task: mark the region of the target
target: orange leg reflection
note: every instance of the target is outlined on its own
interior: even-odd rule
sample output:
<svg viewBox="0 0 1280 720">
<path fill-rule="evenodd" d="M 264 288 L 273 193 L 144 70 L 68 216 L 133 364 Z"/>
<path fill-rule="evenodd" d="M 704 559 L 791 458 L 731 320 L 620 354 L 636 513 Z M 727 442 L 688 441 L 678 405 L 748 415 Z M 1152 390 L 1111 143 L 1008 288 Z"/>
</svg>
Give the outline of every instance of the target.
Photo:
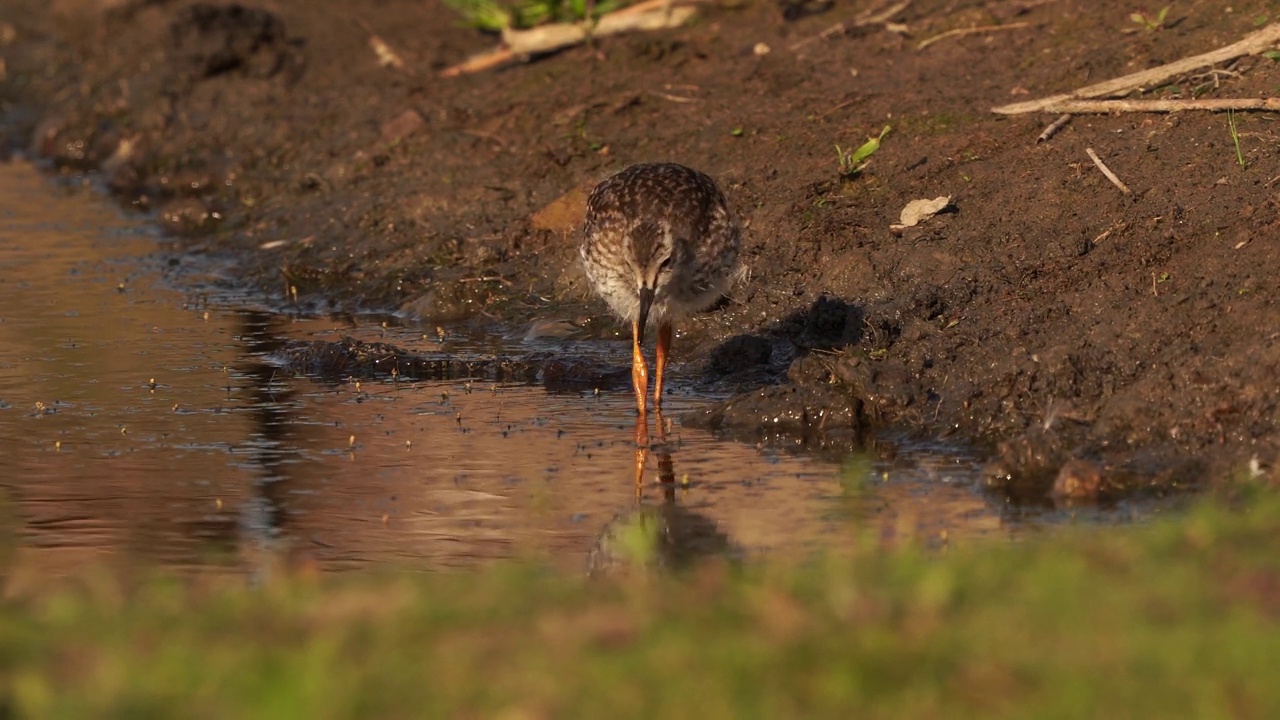
<svg viewBox="0 0 1280 720">
<path fill-rule="evenodd" d="M 639 503 L 643 495 L 644 477 L 644 470 L 650 445 L 646 417 L 643 411 L 637 417 L 635 423 L 635 440 L 636 444 L 635 457 L 635 490 L 636 502 Z"/>
<path fill-rule="evenodd" d="M 651 444 L 648 429 L 647 418 L 642 414 L 637 417 L 635 427 L 636 450 L 635 455 L 635 490 L 637 503 L 641 500 L 643 495 L 645 467 L 650 450 L 656 451 L 659 483 L 662 487 L 665 499 L 674 501 L 675 485 L 674 466 L 672 456 L 667 445 L 667 429 L 665 421 L 660 410 L 655 410 L 655 425 L 657 444 Z"/>
<path fill-rule="evenodd" d="M 655 404 L 655 409 L 661 409 L 663 390 L 664 373 L 668 358 L 670 346 L 672 341 L 672 325 L 668 322 L 664 322 L 659 325 L 656 343 L 656 365 L 654 394 Z"/>
</svg>

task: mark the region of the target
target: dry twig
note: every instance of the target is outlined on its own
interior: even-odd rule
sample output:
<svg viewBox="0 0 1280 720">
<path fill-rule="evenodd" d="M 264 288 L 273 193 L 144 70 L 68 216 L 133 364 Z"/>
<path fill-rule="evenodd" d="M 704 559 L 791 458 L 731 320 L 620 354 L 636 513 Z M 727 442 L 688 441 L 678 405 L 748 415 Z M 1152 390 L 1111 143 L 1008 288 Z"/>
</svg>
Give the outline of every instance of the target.
<svg viewBox="0 0 1280 720">
<path fill-rule="evenodd" d="M 1037 138 L 1036 142 L 1039 143 L 1049 140 L 1071 120 L 1071 114 L 1063 114 L 1052 123 L 1047 126 Z"/>
<path fill-rule="evenodd" d="M 675 7 L 673 0 L 645 0 L 636 4 L 602 16 L 591 27 L 586 23 L 556 23 L 543 25 L 527 30 L 503 30 L 503 45 L 491 51 L 480 54 L 440 72 L 440 77 L 453 77 L 495 68 L 525 57 L 550 52 L 586 42 L 588 38 L 594 38 L 634 31 L 648 31 L 678 27 L 688 21 L 696 12 L 693 7 Z M 684 6 L 701 0 L 679 0 Z"/>
<path fill-rule="evenodd" d="M 1127 196 L 1132 196 L 1132 191 L 1110 170 L 1092 148 L 1086 148 L 1086 152 L 1094 163 L 1109 181 L 1118 188 L 1121 192 Z"/>
<path fill-rule="evenodd" d="M 1008 115 L 1042 111 L 1063 112 L 1060 108 L 1063 103 L 1084 99 L 1122 95 L 1137 89 L 1204 67 L 1269 50 L 1280 42 L 1280 21 L 1268 25 L 1236 43 L 1202 54 L 1186 58 L 1164 65 L 1081 88 L 1069 93 L 993 108 L 994 113 Z"/>
<path fill-rule="evenodd" d="M 911 0 L 904 0 L 886 7 L 882 10 L 869 10 L 862 13 L 854 19 L 854 27 L 883 24 L 889 22 L 897 15 L 904 10 L 911 4 Z"/>
<path fill-rule="evenodd" d="M 1280 98 L 1241 98 L 1236 99 L 1160 100 L 1128 100 L 1124 99 L 1104 100 L 1078 100 L 1064 101 L 1045 109 L 1070 114 L 1103 114 L 1117 112 L 1146 112 L 1169 113 L 1191 110 L 1214 111 L 1250 111 L 1255 110 L 1280 111 Z"/>
<path fill-rule="evenodd" d="M 685 104 L 686 103 L 695 103 L 700 102 L 698 98 L 687 97 L 654 90 L 648 90 L 649 93 L 657 97 L 673 102 Z"/>
<path fill-rule="evenodd" d="M 1093 239 L 1092 244 L 1096 246 L 1098 244 L 1109 237 L 1115 232 L 1127 229 L 1128 225 L 1122 221 L 1118 221 L 1109 227 Z"/>
<path fill-rule="evenodd" d="M 368 43 L 377 58 L 379 65 L 383 67 L 389 67 L 402 71 L 406 71 L 406 63 L 390 44 L 374 32 L 370 25 L 361 19 L 356 19 L 357 24 L 368 34 Z"/>
<path fill-rule="evenodd" d="M 921 41 L 917 46 L 917 50 L 921 50 L 941 40 L 954 37 L 1016 29 L 1027 27 L 1031 23 L 1023 21 L 1001 25 L 961 28 L 950 30 Z"/>
<path fill-rule="evenodd" d="M 379 64 L 384 67 L 392 67 L 398 70 L 403 70 L 405 67 L 405 63 L 399 54 L 387 43 L 380 37 L 376 35 L 370 35 L 368 41 L 371 48 L 377 57 Z"/>
</svg>

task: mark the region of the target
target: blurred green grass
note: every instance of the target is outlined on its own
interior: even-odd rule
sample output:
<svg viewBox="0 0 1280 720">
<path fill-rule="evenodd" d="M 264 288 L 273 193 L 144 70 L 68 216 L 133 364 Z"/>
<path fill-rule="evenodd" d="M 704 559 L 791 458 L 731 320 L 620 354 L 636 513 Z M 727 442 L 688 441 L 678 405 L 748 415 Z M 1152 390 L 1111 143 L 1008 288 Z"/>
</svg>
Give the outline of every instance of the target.
<svg viewBox="0 0 1280 720">
<path fill-rule="evenodd" d="M 445 0 L 445 4 L 459 14 L 461 25 L 491 32 L 499 32 L 507 28 L 525 29 L 549 22 L 578 22 L 584 19 L 588 13 L 587 0 Z M 598 19 L 602 15 L 613 11 L 628 4 L 627 0 L 596 0 L 590 11 L 592 18 Z"/>
<path fill-rule="evenodd" d="M 1280 630 L 1280 500 L 1268 491 L 1242 502 L 1200 501 L 1188 512 L 1143 527 L 1066 529 L 1016 543 L 984 543 L 933 554 L 911 549 L 886 551 L 870 541 L 842 556 L 804 564 L 708 562 L 681 573 L 638 573 L 592 580 L 525 563 L 502 564 L 466 573 L 369 572 L 285 577 L 254 588 L 234 578 L 135 577 L 107 572 L 8 589 L 0 605 L 0 715 L 20 717 L 159 717 L 270 718 L 387 717 L 885 717 L 1276 717 L 1280 711 Z"/>
</svg>

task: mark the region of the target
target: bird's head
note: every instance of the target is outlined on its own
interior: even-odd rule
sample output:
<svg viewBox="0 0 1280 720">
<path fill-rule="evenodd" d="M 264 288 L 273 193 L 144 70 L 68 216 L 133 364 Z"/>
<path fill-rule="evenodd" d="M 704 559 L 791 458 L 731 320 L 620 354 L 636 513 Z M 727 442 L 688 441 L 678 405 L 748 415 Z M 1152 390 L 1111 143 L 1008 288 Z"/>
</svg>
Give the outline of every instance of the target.
<svg viewBox="0 0 1280 720">
<path fill-rule="evenodd" d="M 642 335 L 651 308 L 657 298 L 662 296 L 676 260 L 677 244 L 671 226 L 666 223 L 643 222 L 636 226 L 631 235 L 632 265 L 635 275 L 639 300 L 638 326 Z"/>
</svg>

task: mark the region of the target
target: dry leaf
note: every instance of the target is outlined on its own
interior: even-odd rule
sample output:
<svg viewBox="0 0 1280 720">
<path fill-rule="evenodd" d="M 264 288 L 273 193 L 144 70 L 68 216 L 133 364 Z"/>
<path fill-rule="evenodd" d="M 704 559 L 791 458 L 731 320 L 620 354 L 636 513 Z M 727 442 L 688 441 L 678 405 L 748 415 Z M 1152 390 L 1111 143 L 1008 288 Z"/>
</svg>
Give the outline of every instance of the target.
<svg viewBox="0 0 1280 720">
<path fill-rule="evenodd" d="M 913 200 L 906 205 L 900 213 L 900 225 L 890 226 L 899 229 L 915 226 L 937 214 L 951 205 L 951 196 L 941 196 L 931 200 L 925 199 Z"/>
</svg>

